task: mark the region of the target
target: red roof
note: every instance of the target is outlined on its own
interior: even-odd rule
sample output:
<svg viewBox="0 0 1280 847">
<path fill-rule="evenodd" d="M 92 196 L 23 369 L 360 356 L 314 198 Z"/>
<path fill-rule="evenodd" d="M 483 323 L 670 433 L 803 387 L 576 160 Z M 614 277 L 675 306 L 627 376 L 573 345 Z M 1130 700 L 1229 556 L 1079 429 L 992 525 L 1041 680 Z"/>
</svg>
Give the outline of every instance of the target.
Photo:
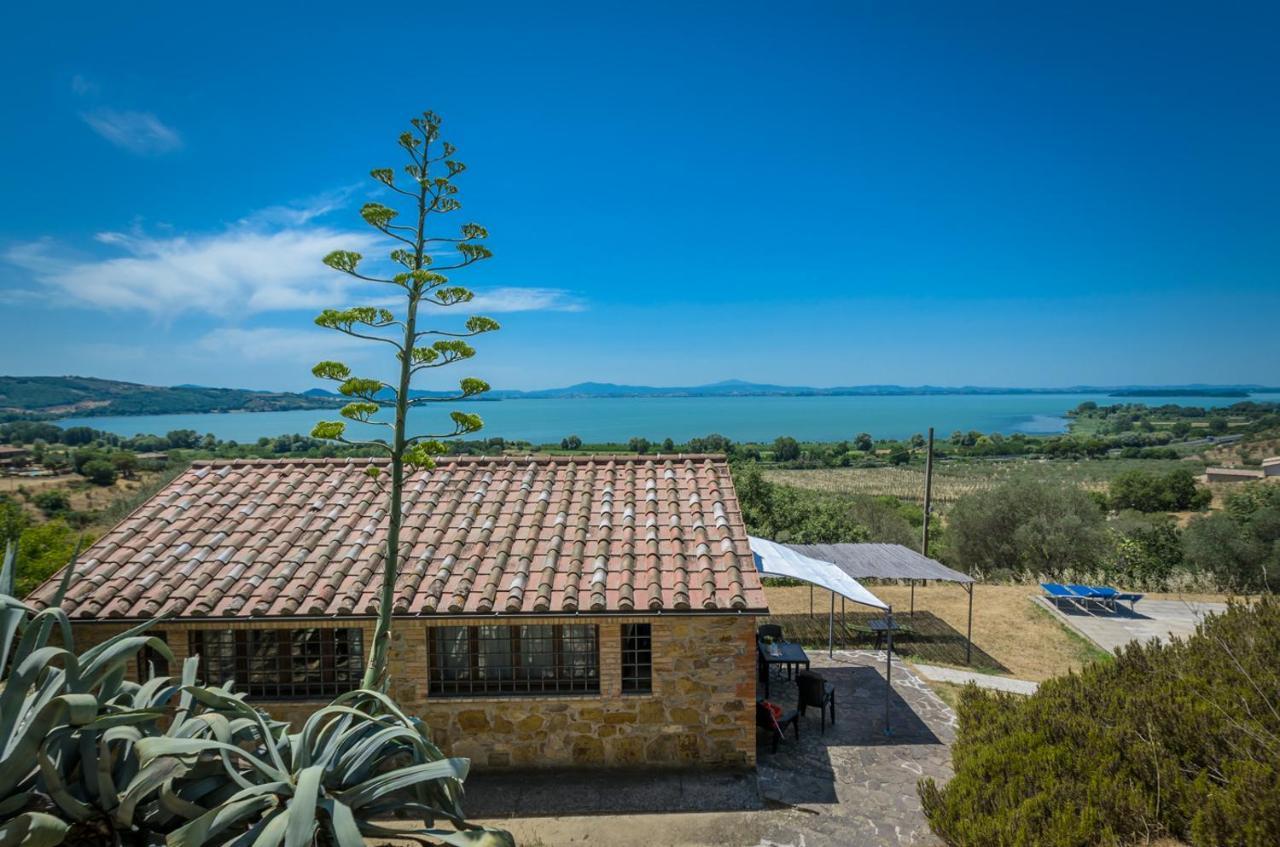
<svg viewBox="0 0 1280 847">
<path fill-rule="evenodd" d="M 436 470 L 414 474 L 406 481 L 401 569 L 394 610 L 397 615 L 764 610 L 766 606 L 726 461 L 720 456 L 460 458 L 441 459 Z M 186 618 L 225 618 L 372 615 L 380 583 L 386 528 L 387 493 L 364 471 L 380 459 L 308 459 L 197 462 L 83 553 L 62 606 L 74 619 L 137 619 L 163 614 Z M 51 604 L 57 588 L 56 575 L 30 595 L 37 605 Z"/>
</svg>

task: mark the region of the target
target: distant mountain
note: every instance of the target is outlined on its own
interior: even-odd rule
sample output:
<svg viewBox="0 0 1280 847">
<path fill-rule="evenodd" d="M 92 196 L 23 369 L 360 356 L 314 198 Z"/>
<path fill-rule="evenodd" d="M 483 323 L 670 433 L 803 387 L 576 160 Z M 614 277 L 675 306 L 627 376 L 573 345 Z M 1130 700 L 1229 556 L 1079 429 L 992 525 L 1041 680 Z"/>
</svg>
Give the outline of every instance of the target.
<svg viewBox="0 0 1280 847">
<path fill-rule="evenodd" d="M 0 418 L 49 418 L 75 416 L 139 415 L 250 411 L 274 411 L 333 408 L 347 401 L 338 393 L 315 387 L 300 393 L 257 391 L 189 385 L 161 387 L 86 377 L 0 377 Z M 870 385 L 829 387 L 793 386 L 751 382 L 734 379 L 699 386 L 661 387 L 592 382 L 584 382 L 565 387 L 536 390 L 494 390 L 472 400 L 481 402 L 502 400 L 664 397 L 836 396 L 1087 394 L 1134 398 L 1157 397 L 1246 397 L 1255 392 L 1280 392 L 1260 385 L 1084 386 L 1041 388 Z M 414 397 L 451 397 L 457 392 L 414 390 Z"/>
<path fill-rule="evenodd" d="M 331 408 L 339 404 L 331 397 L 288 393 L 194 386 L 161 387 L 94 378 L 70 376 L 48 377 L 18 377 L 0 376 L 0 415 L 7 417 L 48 417 L 171 414 L 243 411 L 278 411 L 300 409 Z"/>
</svg>

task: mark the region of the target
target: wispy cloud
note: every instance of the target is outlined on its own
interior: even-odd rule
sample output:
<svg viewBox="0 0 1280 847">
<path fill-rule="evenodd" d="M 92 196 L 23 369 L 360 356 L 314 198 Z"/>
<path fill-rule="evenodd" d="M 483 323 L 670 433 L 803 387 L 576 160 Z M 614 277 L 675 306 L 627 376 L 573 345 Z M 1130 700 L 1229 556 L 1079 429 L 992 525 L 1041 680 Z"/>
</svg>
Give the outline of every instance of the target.
<svg viewBox="0 0 1280 847">
<path fill-rule="evenodd" d="M 354 352 L 362 352 L 368 347 L 367 343 L 336 332 L 317 329 L 311 330 L 268 327 L 250 328 L 222 327 L 205 334 L 195 344 L 196 351 L 203 354 L 233 357 L 249 361 L 294 362 L 309 365 L 323 358 L 331 357 L 336 353 L 347 355 Z"/>
<path fill-rule="evenodd" d="M 170 152 L 181 148 L 183 144 L 180 134 L 149 112 L 123 111 L 104 107 L 81 113 L 81 118 L 98 134 L 118 147 L 140 155 L 152 155 Z"/>
<path fill-rule="evenodd" d="M 320 258 L 337 249 L 363 252 L 375 266 L 386 245 L 375 233 L 343 230 L 313 222 L 318 216 L 343 206 L 349 190 L 321 194 L 304 202 L 273 207 L 250 215 L 219 233 L 195 235 L 172 234 L 156 235 L 139 231 L 98 233 L 94 239 L 108 255 L 87 257 L 49 238 L 13 245 L 3 253 L 3 260 L 25 272 L 30 282 L 23 291 L 37 290 L 51 300 L 111 310 L 140 311 L 168 321 L 182 314 L 205 314 L 229 319 L 264 313 L 338 307 L 354 304 L 385 305 L 389 289 L 385 286 L 372 288 L 324 266 Z M 540 311 L 581 311 L 586 306 L 570 292 L 556 287 L 505 287 L 479 291 L 466 314 Z"/>
<path fill-rule="evenodd" d="M 478 293 L 469 306 L 470 310 L 481 312 L 496 312 L 551 311 L 576 312 L 585 310 L 585 303 L 571 292 L 562 289 L 533 287 L 501 287 Z"/>
</svg>

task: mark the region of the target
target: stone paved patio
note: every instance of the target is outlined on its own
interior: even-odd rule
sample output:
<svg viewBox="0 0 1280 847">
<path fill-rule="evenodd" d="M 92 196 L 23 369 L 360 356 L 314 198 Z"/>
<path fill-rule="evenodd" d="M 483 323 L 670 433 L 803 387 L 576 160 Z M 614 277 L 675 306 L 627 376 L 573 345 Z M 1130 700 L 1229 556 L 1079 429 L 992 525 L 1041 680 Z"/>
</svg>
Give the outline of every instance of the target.
<svg viewBox="0 0 1280 847">
<path fill-rule="evenodd" d="M 888 717 L 892 731 L 885 735 L 884 654 L 861 651 L 837 651 L 833 657 L 811 650 L 812 667 L 836 686 L 837 722 L 821 734 L 818 712 L 812 708 L 801 721 L 801 739 L 797 745 L 790 735 L 775 755 L 761 736 L 754 786 L 748 775 L 708 775 L 633 773 L 628 788 L 626 775 L 612 775 L 606 784 L 590 773 L 542 775 L 476 776 L 468 782 L 469 805 L 482 815 L 516 811 L 519 817 L 488 818 L 490 823 L 512 830 L 522 846 L 585 844 L 619 847 L 666 845 L 741 845 L 745 847 L 856 847 L 862 845 L 936 845 L 920 809 L 915 782 L 924 775 L 946 780 L 951 774 L 949 748 L 955 733 L 955 714 L 919 679 L 895 661 Z M 795 703 L 795 684 L 774 678 L 771 699 L 787 707 Z"/>
</svg>

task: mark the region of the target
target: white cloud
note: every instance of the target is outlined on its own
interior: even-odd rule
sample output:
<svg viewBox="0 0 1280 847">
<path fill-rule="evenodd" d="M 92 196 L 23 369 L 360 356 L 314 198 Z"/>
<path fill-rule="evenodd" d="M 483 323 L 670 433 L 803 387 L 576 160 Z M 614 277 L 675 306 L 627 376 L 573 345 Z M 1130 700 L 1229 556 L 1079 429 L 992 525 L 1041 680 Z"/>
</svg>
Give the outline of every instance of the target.
<svg viewBox="0 0 1280 847">
<path fill-rule="evenodd" d="M 239 227 L 211 236 L 157 238 L 113 232 L 98 234 L 97 242 L 123 250 L 128 255 L 99 259 L 68 259 L 55 254 L 56 245 L 48 239 L 15 246 L 4 254 L 10 263 L 31 272 L 37 282 L 81 303 L 106 309 L 140 310 L 166 319 L 190 311 L 228 317 L 255 313 L 340 306 L 347 300 L 350 279 L 321 265 L 320 258 L 339 248 L 367 251 L 376 244 L 371 236 L 319 227 L 264 231 Z"/>
<path fill-rule="evenodd" d="M 86 256 L 71 250 L 49 238 L 13 245 L 1 255 L 6 262 L 26 272 L 29 281 L 20 297 L 26 297 L 34 289 L 50 301 L 114 310 L 141 311 L 167 321 L 184 314 L 205 314 L 230 319 L 265 313 L 364 305 L 400 305 L 391 287 L 361 282 L 324 266 L 320 259 L 334 250 L 352 250 L 368 256 L 367 266 L 376 268 L 388 245 L 373 231 L 348 231 L 311 223 L 317 217 L 342 206 L 350 190 L 326 193 L 301 203 L 278 206 L 254 213 L 219 233 L 200 235 L 150 235 L 140 230 L 98 233 L 93 239 L 108 256 Z M 537 311 L 581 311 L 585 304 L 570 292 L 552 287 L 508 287 L 480 290 L 473 302 L 456 310 L 467 314 Z"/>
<path fill-rule="evenodd" d="M 310 365 L 324 358 L 364 351 L 369 348 L 370 343 L 334 331 L 319 329 L 310 330 L 267 327 L 249 328 L 224 327 L 212 331 L 201 337 L 195 344 L 195 352 L 222 357 L 231 357 L 249 361 L 298 362 Z"/>
<path fill-rule="evenodd" d="M 118 147 L 140 155 L 159 154 L 173 151 L 182 147 L 182 139 L 178 132 L 165 124 L 152 113 L 99 108 L 88 112 L 81 113 L 81 118 L 98 134 Z"/>
<path fill-rule="evenodd" d="M 479 292 L 467 306 L 468 311 L 501 313 L 506 312 L 541 311 L 557 311 L 576 312 L 585 310 L 585 304 L 570 292 L 562 289 L 531 287 L 502 287 Z"/>
</svg>

